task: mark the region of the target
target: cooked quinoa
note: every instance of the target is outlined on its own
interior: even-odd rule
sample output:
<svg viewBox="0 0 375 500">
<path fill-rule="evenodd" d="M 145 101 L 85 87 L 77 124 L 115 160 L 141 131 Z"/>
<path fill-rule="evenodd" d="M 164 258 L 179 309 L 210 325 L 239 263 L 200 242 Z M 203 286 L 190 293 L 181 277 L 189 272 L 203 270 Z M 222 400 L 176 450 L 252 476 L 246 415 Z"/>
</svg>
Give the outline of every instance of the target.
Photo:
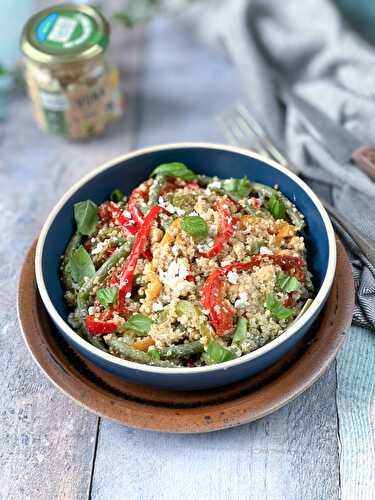
<svg viewBox="0 0 375 500">
<path fill-rule="evenodd" d="M 278 189 L 251 182 L 246 178 L 224 180 L 197 175 L 180 162 L 158 166 L 148 179 L 135 189 L 127 199 L 119 189 L 113 192 L 110 199 L 98 207 L 90 200 L 75 204 L 74 213 L 77 229 L 62 259 L 61 267 L 67 302 L 73 310 L 69 318 L 71 325 L 92 344 L 116 356 L 140 363 L 168 367 L 196 367 L 227 361 L 254 351 L 282 334 L 310 304 L 313 292 L 311 277 L 306 264 L 306 247 L 303 235 L 304 217 Z"/>
</svg>

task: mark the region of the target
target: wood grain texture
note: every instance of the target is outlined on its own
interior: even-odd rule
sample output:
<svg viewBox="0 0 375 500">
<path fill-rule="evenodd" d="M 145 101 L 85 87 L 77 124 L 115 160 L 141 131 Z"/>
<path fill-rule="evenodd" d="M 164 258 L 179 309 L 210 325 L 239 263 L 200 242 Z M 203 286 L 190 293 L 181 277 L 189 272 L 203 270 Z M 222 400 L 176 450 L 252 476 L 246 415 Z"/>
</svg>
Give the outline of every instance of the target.
<svg viewBox="0 0 375 500">
<path fill-rule="evenodd" d="M 296 400 L 274 414 L 257 422 L 233 429 L 207 434 L 190 435 L 162 434 L 134 430 L 103 420 L 101 426 L 92 492 L 92 499 L 167 500 L 171 498 L 219 500 L 256 500 L 269 498 L 273 500 L 328 499 L 338 498 L 338 466 L 337 459 L 335 391 L 335 372 L 333 367 L 316 385 Z"/>
<path fill-rule="evenodd" d="M 160 500 L 174 498 L 184 499 L 247 500 L 330 500 L 339 498 L 339 478 L 336 405 L 335 401 L 336 381 L 335 369 L 331 368 L 320 381 L 299 398 L 276 413 L 257 422 L 234 429 L 206 435 L 168 435 L 132 430 L 104 420 L 100 430 L 92 489 L 92 499 Z M 214 117 L 220 112 L 231 107 L 242 97 L 236 77 L 227 62 L 194 39 L 188 28 L 182 24 L 159 20 L 152 24 L 147 49 L 138 144 L 142 146 L 160 142 L 190 140 L 223 141 Z"/>
<path fill-rule="evenodd" d="M 54 388 L 38 370 L 25 346 L 17 325 L 15 303 L 17 280 L 22 261 L 31 241 L 35 238 L 50 209 L 73 182 L 98 164 L 116 155 L 125 153 L 133 143 L 138 71 L 143 42 L 143 34 L 137 31 L 127 35 L 120 27 L 121 36 L 115 35 L 114 53 L 121 64 L 124 86 L 128 99 L 128 111 L 123 120 L 114 125 L 101 137 L 88 142 L 72 144 L 37 129 L 32 118 L 29 99 L 21 93 L 12 99 L 9 118 L 0 124 L 0 214 L 0 305 L 0 398 L 1 402 L 0 415 L 0 498 L 5 500 L 29 498 L 36 499 L 86 499 L 89 493 L 98 419 L 69 400 Z M 35 2 L 36 8 L 44 2 Z"/>
<path fill-rule="evenodd" d="M 372 500 L 375 496 L 375 337 L 373 333 L 357 327 L 352 327 L 345 346 L 338 356 L 337 365 L 338 386 L 337 391 L 337 407 L 339 420 L 340 462 L 342 500 Z"/>
</svg>

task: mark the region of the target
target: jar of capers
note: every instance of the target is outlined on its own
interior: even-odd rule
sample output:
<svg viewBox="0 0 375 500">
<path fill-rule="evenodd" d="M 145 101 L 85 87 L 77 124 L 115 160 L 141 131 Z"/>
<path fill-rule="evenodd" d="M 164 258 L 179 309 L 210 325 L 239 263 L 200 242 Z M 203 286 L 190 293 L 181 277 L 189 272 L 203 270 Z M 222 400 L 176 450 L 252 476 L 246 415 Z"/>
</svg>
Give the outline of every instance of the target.
<svg viewBox="0 0 375 500">
<path fill-rule="evenodd" d="M 22 33 L 21 47 L 25 57 L 25 75 L 36 121 L 44 129 L 71 139 L 83 139 L 101 132 L 110 122 L 122 115 L 122 102 L 118 82 L 118 71 L 111 61 L 108 52 L 110 33 L 108 21 L 93 7 L 65 4 L 43 10 L 32 17 L 27 23 Z"/>
</svg>

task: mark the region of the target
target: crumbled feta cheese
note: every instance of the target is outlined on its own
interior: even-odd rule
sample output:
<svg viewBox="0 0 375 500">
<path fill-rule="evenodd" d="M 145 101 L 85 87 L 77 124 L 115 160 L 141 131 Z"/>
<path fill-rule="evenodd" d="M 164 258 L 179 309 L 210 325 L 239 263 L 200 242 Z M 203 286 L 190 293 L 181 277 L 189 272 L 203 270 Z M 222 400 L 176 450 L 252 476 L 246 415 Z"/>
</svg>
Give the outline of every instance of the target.
<svg viewBox="0 0 375 500">
<path fill-rule="evenodd" d="M 259 253 L 262 255 L 272 255 L 273 253 L 270 249 L 264 246 L 261 246 L 259 250 Z"/>
<path fill-rule="evenodd" d="M 125 211 L 124 209 L 123 214 L 126 218 L 131 219 L 132 217 L 130 212 L 126 210 Z"/>
<path fill-rule="evenodd" d="M 127 292 L 125 296 L 125 298 L 129 299 L 131 296 L 131 292 Z"/>
<path fill-rule="evenodd" d="M 185 211 L 183 209 L 176 207 L 174 207 L 175 211 L 178 216 L 183 216 L 185 215 Z"/>
<path fill-rule="evenodd" d="M 222 260 L 221 266 L 224 267 L 231 264 L 231 261 L 228 261 L 224 260 L 223 262 Z"/>
<path fill-rule="evenodd" d="M 248 295 L 247 292 L 244 291 L 239 293 L 239 297 L 235 302 L 235 307 L 238 308 L 242 306 L 246 305 L 248 299 Z"/>
<path fill-rule="evenodd" d="M 183 259 L 180 258 L 170 263 L 167 271 L 160 271 L 160 278 L 163 284 L 174 290 L 175 292 L 179 294 L 186 289 L 187 286 L 191 286 L 189 282 L 185 281 L 185 278 L 190 274 Z"/>
<path fill-rule="evenodd" d="M 89 316 L 90 315 L 96 314 L 95 313 L 95 308 L 94 306 L 90 306 L 88 309 Z"/>
<path fill-rule="evenodd" d="M 238 275 L 237 273 L 233 271 L 229 271 L 227 275 L 227 276 L 229 283 L 234 284 L 236 284 L 238 280 Z"/>
<path fill-rule="evenodd" d="M 173 255 L 176 256 L 178 255 L 179 251 L 178 247 L 175 245 L 173 245 L 171 249 Z"/>
<path fill-rule="evenodd" d="M 214 181 L 212 182 L 207 186 L 210 188 L 216 188 L 220 189 L 221 187 L 221 182 L 217 180 L 218 181 Z"/>
<path fill-rule="evenodd" d="M 106 245 L 102 242 L 98 242 L 98 243 L 94 249 L 92 249 L 91 253 L 92 255 L 96 255 L 100 253 L 104 250 L 105 246 Z"/>
<path fill-rule="evenodd" d="M 199 214 L 194 210 L 188 215 L 191 216 L 199 216 Z"/>
<path fill-rule="evenodd" d="M 161 303 L 157 302 L 156 302 L 154 304 L 153 302 L 152 308 L 153 312 L 157 312 L 163 310 L 163 305 Z"/>
</svg>

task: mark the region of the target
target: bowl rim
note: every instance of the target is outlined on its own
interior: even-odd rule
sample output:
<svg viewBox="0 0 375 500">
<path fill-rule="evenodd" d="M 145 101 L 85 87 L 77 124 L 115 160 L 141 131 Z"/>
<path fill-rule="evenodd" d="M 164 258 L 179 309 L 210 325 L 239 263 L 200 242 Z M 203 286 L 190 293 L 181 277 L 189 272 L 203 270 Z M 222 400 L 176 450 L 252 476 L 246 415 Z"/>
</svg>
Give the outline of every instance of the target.
<svg viewBox="0 0 375 500">
<path fill-rule="evenodd" d="M 115 158 L 97 167 L 85 175 L 72 185 L 59 200 L 50 212 L 41 230 L 37 243 L 35 259 L 35 272 L 38 289 L 47 311 L 56 325 L 76 344 L 84 350 L 89 351 L 94 357 L 98 357 L 111 364 L 134 370 L 162 375 L 181 375 L 207 373 L 219 370 L 227 370 L 251 361 L 271 351 L 293 336 L 303 325 L 309 322 L 324 303 L 331 288 L 336 270 L 336 245 L 335 236 L 332 224 L 324 207 L 318 198 L 308 185 L 295 174 L 276 162 L 244 148 L 215 143 L 197 142 L 183 142 L 181 143 L 170 143 L 141 148 Z M 94 177 L 121 162 L 156 151 L 195 148 L 213 149 L 235 153 L 256 159 L 280 171 L 301 187 L 312 201 L 322 218 L 328 239 L 328 263 L 325 277 L 319 290 L 308 310 L 279 336 L 258 349 L 233 360 L 224 363 L 192 368 L 184 367 L 168 368 L 142 364 L 120 358 L 100 350 L 93 346 L 70 327 L 57 311 L 48 294 L 42 271 L 42 258 L 46 236 L 59 211 L 75 192 Z"/>
</svg>

